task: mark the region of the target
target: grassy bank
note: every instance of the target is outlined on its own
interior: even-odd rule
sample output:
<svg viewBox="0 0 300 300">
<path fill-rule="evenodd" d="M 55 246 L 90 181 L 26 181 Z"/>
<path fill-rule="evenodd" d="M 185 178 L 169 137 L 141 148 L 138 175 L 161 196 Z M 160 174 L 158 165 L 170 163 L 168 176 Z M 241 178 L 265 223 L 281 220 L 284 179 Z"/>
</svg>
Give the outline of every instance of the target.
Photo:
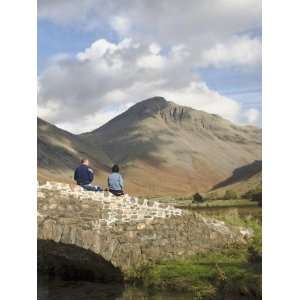
<svg viewBox="0 0 300 300">
<path fill-rule="evenodd" d="M 192 201 L 185 203 L 180 202 L 176 203 L 176 206 L 179 207 L 183 208 L 188 207 L 188 208 L 193 207 L 235 207 L 254 206 L 252 207 L 258 206 L 258 203 L 247 199 L 234 199 L 230 200 L 209 200 L 202 203 L 192 203 Z"/>
<path fill-rule="evenodd" d="M 201 203 L 194 203 L 192 197 L 184 197 L 186 198 L 180 197 L 148 197 L 149 199 L 157 201 L 163 203 L 174 205 L 177 207 L 183 208 L 204 207 L 236 207 L 251 206 L 255 207 L 258 206 L 258 203 L 245 198 L 233 199 L 227 199 L 209 200 L 205 200 Z"/>
<path fill-rule="evenodd" d="M 225 216 L 225 221 L 234 225 L 250 227 L 254 230 L 254 237 L 249 241 L 248 245 L 241 246 L 233 245 L 227 248 L 212 252 L 200 254 L 187 259 L 162 261 L 155 264 L 141 266 L 131 274 L 131 280 L 136 280 L 140 281 L 147 287 L 154 289 L 168 289 L 193 292 L 196 300 L 205 299 L 261 299 L 261 225 L 256 220 L 243 220 L 237 217 L 231 218 L 229 221 Z"/>
</svg>

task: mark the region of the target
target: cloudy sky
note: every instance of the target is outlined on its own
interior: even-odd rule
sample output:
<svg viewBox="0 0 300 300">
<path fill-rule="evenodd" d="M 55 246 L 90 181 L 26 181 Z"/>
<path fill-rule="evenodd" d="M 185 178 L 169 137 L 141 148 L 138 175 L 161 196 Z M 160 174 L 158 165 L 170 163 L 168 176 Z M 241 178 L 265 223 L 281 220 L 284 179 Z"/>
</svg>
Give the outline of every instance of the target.
<svg viewBox="0 0 300 300">
<path fill-rule="evenodd" d="M 161 96 L 176 103 L 218 114 L 236 123 L 261 126 L 261 0 L 255 0 L 108 0 L 38 0 L 38 106 L 39 116 L 65 129 L 75 133 L 85 132 L 100 126 L 135 103 L 153 96 Z"/>
</svg>

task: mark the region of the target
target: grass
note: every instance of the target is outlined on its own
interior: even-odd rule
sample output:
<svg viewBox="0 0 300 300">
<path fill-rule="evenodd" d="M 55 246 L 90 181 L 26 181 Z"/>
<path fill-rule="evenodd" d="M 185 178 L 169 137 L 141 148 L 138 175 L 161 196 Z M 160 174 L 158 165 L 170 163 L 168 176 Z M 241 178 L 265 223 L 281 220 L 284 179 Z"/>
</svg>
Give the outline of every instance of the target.
<svg viewBox="0 0 300 300">
<path fill-rule="evenodd" d="M 193 292 L 196 299 L 200 300 L 205 299 L 223 299 L 224 295 L 229 295 L 232 300 L 243 295 L 251 299 L 261 299 L 261 226 L 258 221 L 251 219 L 244 220 L 238 217 L 230 217 L 224 216 L 223 220 L 229 224 L 253 228 L 254 236 L 246 246 L 232 245 L 228 248 L 212 252 L 199 254 L 186 259 L 162 261 L 156 264 L 144 265 L 133 271 L 131 275 L 133 280 L 141 280 L 145 286 L 154 289 L 168 289 Z"/>
<path fill-rule="evenodd" d="M 196 203 L 198 204 L 192 203 L 187 205 L 188 206 L 191 207 L 231 207 L 250 206 L 256 206 L 258 205 L 257 202 L 252 201 L 247 199 L 233 199 L 229 200 L 208 200 L 202 203 Z M 186 203 L 182 205 L 186 207 Z M 177 206 L 181 206 L 181 205 L 175 205 Z"/>
<path fill-rule="evenodd" d="M 227 200 L 223 199 L 213 200 L 205 200 L 204 202 L 200 203 L 193 203 L 192 197 L 153 197 L 149 199 L 151 199 L 162 203 L 166 203 L 174 205 L 177 207 L 183 208 L 204 207 L 235 207 L 250 206 L 254 206 L 252 207 L 259 206 L 257 202 L 242 198 L 240 199 L 231 199 Z"/>
<path fill-rule="evenodd" d="M 208 207 L 226 206 L 257 206 L 257 203 L 246 199 L 234 199 L 230 200 L 212 200 L 205 203 Z"/>
</svg>

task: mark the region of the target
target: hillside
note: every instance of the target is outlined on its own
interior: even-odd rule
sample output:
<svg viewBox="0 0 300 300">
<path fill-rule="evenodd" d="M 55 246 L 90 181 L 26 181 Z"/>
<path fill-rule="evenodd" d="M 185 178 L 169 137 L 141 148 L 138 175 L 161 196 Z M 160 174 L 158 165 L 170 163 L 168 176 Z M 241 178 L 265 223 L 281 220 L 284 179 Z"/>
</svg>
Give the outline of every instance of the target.
<svg viewBox="0 0 300 300">
<path fill-rule="evenodd" d="M 80 137 L 63 130 L 39 118 L 38 117 L 37 124 L 38 133 L 37 134 L 38 138 L 37 142 L 38 154 L 37 160 L 38 168 L 38 178 L 40 181 L 49 180 L 55 180 L 67 182 L 73 182 L 73 176 L 74 168 L 78 165 L 79 161 L 82 157 L 88 157 L 96 171 L 96 180 L 104 179 L 109 169 L 111 162 L 105 153 L 98 148 L 96 153 L 94 150 L 86 141 L 82 141 Z"/>
<path fill-rule="evenodd" d="M 112 162 L 120 164 L 123 172 L 128 182 L 127 187 L 131 193 L 147 195 L 182 195 L 197 191 L 206 191 L 218 183 L 230 177 L 235 169 L 261 159 L 261 130 L 251 126 L 238 126 L 216 115 L 197 110 L 170 102 L 160 97 L 155 97 L 138 103 L 103 126 L 91 132 L 80 135 L 81 139 L 92 146 L 97 151 L 104 151 Z"/>
<path fill-rule="evenodd" d="M 231 176 L 225 180 L 215 185 L 211 190 L 212 191 L 222 194 L 227 190 L 234 190 L 239 194 L 243 194 L 252 189 L 262 185 L 262 161 L 254 161 L 253 163 L 243 166 L 234 170 Z"/>
</svg>

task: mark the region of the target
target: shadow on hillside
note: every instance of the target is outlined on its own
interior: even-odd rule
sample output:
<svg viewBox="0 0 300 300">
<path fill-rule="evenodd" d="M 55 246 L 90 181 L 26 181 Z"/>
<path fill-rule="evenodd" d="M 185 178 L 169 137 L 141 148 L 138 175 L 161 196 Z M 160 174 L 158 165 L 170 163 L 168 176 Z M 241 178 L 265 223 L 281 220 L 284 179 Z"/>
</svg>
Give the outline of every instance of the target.
<svg viewBox="0 0 300 300">
<path fill-rule="evenodd" d="M 230 177 L 212 187 L 211 190 L 214 190 L 218 188 L 225 187 L 225 186 L 239 182 L 243 180 L 246 180 L 257 174 L 262 171 L 262 162 L 261 160 L 257 160 L 249 164 L 235 169 Z"/>
<path fill-rule="evenodd" d="M 88 152 L 84 151 L 79 151 L 75 154 L 70 151 L 68 151 L 62 147 L 48 143 L 38 137 L 37 146 L 37 163 L 38 167 L 45 168 L 57 169 L 61 170 L 63 165 L 66 169 L 68 168 L 73 169 L 78 166 L 79 162 L 81 158 L 86 157 L 90 159 L 91 165 L 97 167 L 101 167 L 102 170 L 107 171 L 111 170 L 109 166 L 100 162 L 101 158 L 96 158 Z M 76 147 L 76 144 L 71 143 L 72 146 Z"/>
</svg>

